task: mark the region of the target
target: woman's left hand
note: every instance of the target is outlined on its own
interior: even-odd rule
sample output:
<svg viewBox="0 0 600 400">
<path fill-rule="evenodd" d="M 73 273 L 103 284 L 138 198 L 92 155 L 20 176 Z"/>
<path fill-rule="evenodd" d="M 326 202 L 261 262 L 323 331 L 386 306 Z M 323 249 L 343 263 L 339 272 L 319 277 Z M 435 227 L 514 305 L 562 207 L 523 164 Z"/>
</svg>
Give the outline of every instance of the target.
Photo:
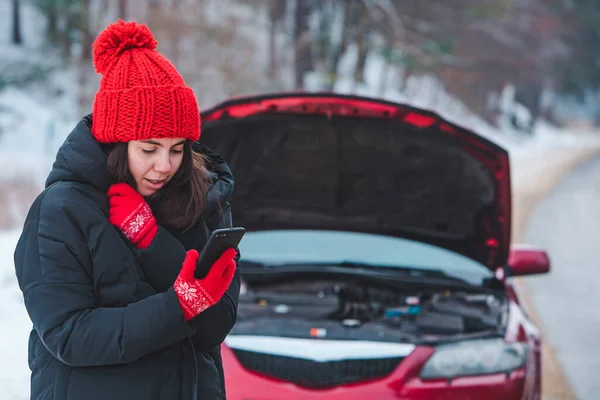
<svg viewBox="0 0 600 400">
<path fill-rule="evenodd" d="M 220 300 L 228 288 L 233 278 L 236 268 L 235 258 L 237 254 L 236 249 L 230 248 L 223 253 L 212 266 L 207 275 L 201 279 L 196 279 L 194 275 L 199 257 L 199 253 L 194 249 L 187 251 L 181 270 L 173 286 L 177 295 L 182 310 L 185 318 L 188 321 L 215 304 Z"/>
<path fill-rule="evenodd" d="M 134 189 L 126 183 L 119 183 L 111 186 L 108 191 L 109 203 L 109 220 L 111 224 L 120 229 L 127 238 L 135 245 L 140 248 L 146 248 L 150 245 L 158 230 L 158 226 L 149 206 L 142 196 Z"/>
</svg>

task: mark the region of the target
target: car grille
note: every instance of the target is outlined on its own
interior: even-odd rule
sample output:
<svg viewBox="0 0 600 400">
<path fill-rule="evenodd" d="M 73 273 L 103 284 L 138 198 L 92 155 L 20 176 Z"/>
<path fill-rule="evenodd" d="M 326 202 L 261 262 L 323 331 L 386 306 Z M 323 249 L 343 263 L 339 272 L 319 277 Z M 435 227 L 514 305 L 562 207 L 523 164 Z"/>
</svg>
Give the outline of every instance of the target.
<svg viewBox="0 0 600 400">
<path fill-rule="evenodd" d="M 395 369 L 403 358 L 395 358 L 348 360 L 321 362 L 303 359 L 239 350 L 234 350 L 235 355 L 243 367 L 251 371 L 293 383 L 303 387 L 315 389 L 323 389 L 351 383 L 385 377 Z"/>
</svg>

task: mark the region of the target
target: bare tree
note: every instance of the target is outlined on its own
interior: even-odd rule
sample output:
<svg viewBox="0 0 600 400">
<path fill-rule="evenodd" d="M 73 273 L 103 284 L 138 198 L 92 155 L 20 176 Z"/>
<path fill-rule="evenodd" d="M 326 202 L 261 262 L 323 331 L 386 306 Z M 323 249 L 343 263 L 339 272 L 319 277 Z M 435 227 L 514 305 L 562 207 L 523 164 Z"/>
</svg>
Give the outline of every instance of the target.
<svg viewBox="0 0 600 400">
<path fill-rule="evenodd" d="M 299 89 L 303 88 L 304 84 L 303 76 L 312 69 L 311 40 L 309 30 L 309 21 L 311 10 L 310 4 L 305 1 L 296 1 L 296 6 L 292 38 L 294 45 L 294 61 L 295 67 L 294 78 L 295 88 Z"/>
<path fill-rule="evenodd" d="M 20 1 L 21 0 L 12 0 L 12 40 L 13 44 L 17 45 L 21 45 L 23 43 L 21 25 Z"/>
<path fill-rule="evenodd" d="M 82 61 L 86 62 L 91 60 L 92 48 L 93 41 L 94 39 L 94 35 L 91 30 L 90 23 L 91 25 L 90 12 L 90 0 L 81 0 L 81 8 L 79 20 L 79 29 L 81 40 L 81 44 L 82 48 L 81 57 Z"/>
<path fill-rule="evenodd" d="M 267 4 L 269 19 L 269 50 L 268 77 L 273 81 L 276 77 L 276 72 L 279 66 L 279 62 L 277 44 L 277 34 L 281 31 L 281 27 L 285 12 L 285 8 L 286 2 L 279 0 L 269 0 Z"/>
<path fill-rule="evenodd" d="M 121 19 L 126 20 L 127 18 L 127 0 L 118 0 L 118 17 Z"/>
</svg>

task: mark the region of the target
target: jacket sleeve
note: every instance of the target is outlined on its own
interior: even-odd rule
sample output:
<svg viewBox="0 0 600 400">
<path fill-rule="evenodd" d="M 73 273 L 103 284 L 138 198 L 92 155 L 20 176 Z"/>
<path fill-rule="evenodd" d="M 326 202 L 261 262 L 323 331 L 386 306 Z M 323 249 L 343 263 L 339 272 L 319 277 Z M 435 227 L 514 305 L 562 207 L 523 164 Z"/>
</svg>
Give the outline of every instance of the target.
<svg viewBox="0 0 600 400">
<path fill-rule="evenodd" d="M 174 290 L 154 295 L 124 307 L 106 308 L 96 306 L 96 299 L 91 276 L 92 265 L 82 263 L 82 259 L 90 259 L 83 234 L 75 224 L 68 210 L 55 201 L 53 206 L 41 200 L 34 207 L 41 205 L 37 211 L 30 212 L 15 251 L 15 266 L 20 288 L 23 292 L 26 309 L 41 340 L 50 353 L 63 363 L 73 366 L 99 366 L 129 363 L 194 334 L 193 326 L 185 321 Z"/>
<path fill-rule="evenodd" d="M 159 227 L 157 234 L 149 248 L 135 250 L 139 262 L 150 283 L 159 292 L 167 290 L 172 286 L 181 268 L 182 263 L 185 257 L 186 249 L 180 242 L 163 227 Z M 194 318 L 196 332 L 192 337 L 195 347 L 199 350 L 207 349 L 221 344 L 233 327 L 236 320 L 238 299 L 240 290 L 241 278 L 239 266 L 239 248 L 236 260 L 237 267 L 233 280 L 224 295 L 217 303 Z M 231 211 L 228 207 L 216 221 L 207 220 L 207 225 L 210 231 L 226 226 L 231 226 Z"/>
</svg>

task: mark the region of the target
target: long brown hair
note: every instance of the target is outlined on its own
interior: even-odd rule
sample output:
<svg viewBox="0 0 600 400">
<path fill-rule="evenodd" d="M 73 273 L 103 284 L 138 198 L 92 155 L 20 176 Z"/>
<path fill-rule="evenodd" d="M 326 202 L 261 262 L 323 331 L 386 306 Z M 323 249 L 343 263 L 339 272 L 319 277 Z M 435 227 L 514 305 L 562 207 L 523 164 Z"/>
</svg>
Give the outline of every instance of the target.
<svg viewBox="0 0 600 400">
<path fill-rule="evenodd" d="M 146 198 L 158 223 L 166 227 L 180 231 L 185 231 L 193 227 L 199 219 L 205 204 L 209 181 L 205 157 L 201 154 L 192 151 L 191 142 L 185 141 L 183 149 L 183 157 L 181 165 L 170 181 L 162 188 L 152 195 Z M 135 188 L 137 186 L 128 166 L 128 143 L 116 143 L 109 148 L 107 168 L 113 179 L 117 182 L 124 182 Z"/>
</svg>

